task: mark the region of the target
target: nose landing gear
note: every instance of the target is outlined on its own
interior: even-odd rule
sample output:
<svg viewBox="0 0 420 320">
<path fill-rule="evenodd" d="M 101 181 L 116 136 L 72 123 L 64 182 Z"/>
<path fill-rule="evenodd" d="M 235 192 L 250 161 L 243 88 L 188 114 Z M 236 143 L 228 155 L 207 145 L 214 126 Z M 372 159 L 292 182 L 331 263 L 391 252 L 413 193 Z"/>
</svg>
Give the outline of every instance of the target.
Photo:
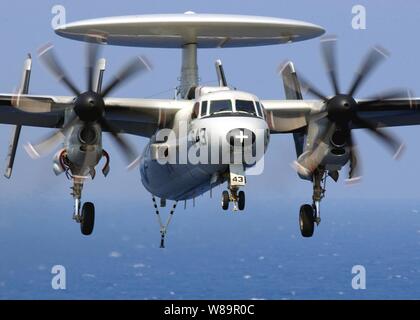
<svg viewBox="0 0 420 320">
<path fill-rule="evenodd" d="M 221 202 L 223 211 L 224 210 L 228 210 L 230 201 L 230 196 L 229 192 L 225 190 L 225 191 L 222 192 L 222 200 Z"/>
<path fill-rule="evenodd" d="M 246 182 L 246 179 L 243 167 L 242 165 L 238 166 L 239 165 L 231 165 L 230 168 L 228 184 L 229 191 L 225 190 L 222 194 L 222 199 L 221 204 L 223 210 L 228 210 L 230 201 L 234 203 L 233 211 L 243 211 L 245 208 L 245 191 L 239 191 L 240 186 L 245 186 Z"/>
</svg>

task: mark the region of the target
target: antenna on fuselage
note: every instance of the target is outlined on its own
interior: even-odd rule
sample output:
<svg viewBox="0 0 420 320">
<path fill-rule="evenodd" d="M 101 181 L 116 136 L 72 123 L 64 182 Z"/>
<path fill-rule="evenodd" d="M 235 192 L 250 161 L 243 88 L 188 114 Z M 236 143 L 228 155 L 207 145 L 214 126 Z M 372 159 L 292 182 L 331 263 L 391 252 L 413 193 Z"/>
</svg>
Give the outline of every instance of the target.
<svg viewBox="0 0 420 320">
<path fill-rule="evenodd" d="M 222 87 L 226 87 L 228 86 L 225 75 L 222 63 L 220 59 L 218 59 L 217 61 L 216 59 L 215 65 L 218 78 L 219 86 Z"/>
</svg>

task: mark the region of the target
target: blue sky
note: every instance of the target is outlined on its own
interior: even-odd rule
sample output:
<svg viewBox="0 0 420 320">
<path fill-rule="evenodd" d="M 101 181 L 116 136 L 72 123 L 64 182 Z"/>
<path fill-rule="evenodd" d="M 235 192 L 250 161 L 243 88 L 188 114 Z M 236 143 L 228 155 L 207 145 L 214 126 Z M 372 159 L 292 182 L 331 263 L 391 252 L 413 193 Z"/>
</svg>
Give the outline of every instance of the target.
<svg viewBox="0 0 420 320">
<path fill-rule="evenodd" d="M 180 275 L 185 267 L 197 277 L 185 291 L 184 297 L 197 297 L 202 279 L 212 279 L 224 271 L 221 265 L 211 271 L 187 267 L 207 265 L 213 260 L 226 262 L 232 276 L 232 287 L 241 290 L 241 282 L 247 273 L 260 273 L 253 284 L 260 296 L 280 298 L 280 294 L 271 294 L 264 290 L 269 275 L 282 283 L 286 296 L 305 287 L 313 298 L 315 288 L 328 297 L 344 290 L 339 286 L 348 284 L 349 271 L 354 264 L 363 263 L 384 271 L 378 261 L 387 258 L 388 269 L 400 282 L 390 290 L 405 297 L 407 284 L 418 289 L 417 276 L 406 281 L 400 274 L 420 272 L 408 269 L 416 266 L 418 247 L 418 200 L 420 196 L 418 185 L 419 127 L 391 129 L 408 147 L 401 161 L 394 162 L 385 148 L 365 132 L 356 132 L 364 171 L 363 183 L 348 188 L 341 180 L 338 184 L 329 183 L 321 230 L 310 243 L 300 239 L 296 220 L 298 207 L 311 199 L 311 184 L 298 178 L 290 166 L 295 157 L 292 139 L 288 134 L 272 137 L 263 175 L 250 178 L 246 188 L 248 212 L 240 216 L 221 216 L 218 189 L 213 199 L 206 195 L 197 199 L 197 208 L 188 210 L 175 221 L 172 248 L 163 253 L 156 248 L 158 237 L 150 196 L 141 185 L 139 171 L 125 172 L 123 160 L 108 138 L 104 139 L 105 147 L 111 154 L 111 174 L 105 179 L 100 176 L 85 186 L 84 199 L 97 203 L 97 232 L 90 241 L 82 239 L 71 219 L 72 202 L 68 180 L 53 175 L 51 157 L 33 161 L 20 147 L 12 180 L 0 179 L 0 250 L 4 256 L 0 265 L 0 289 L 4 285 L 9 288 L 8 297 L 27 297 L 48 287 L 50 264 L 64 263 L 77 272 L 70 276 L 86 281 L 82 274 L 92 274 L 91 267 L 103 266 L 112 250 L 121 251 L 128 260 L 120 264 L 111 259 L 109 265 L 116 270 L 97 275 L 95 286 L 87 286 L 87 292 L 72 291 L 69 297 L 96 297 L 95 288 L 108 288 L 106 281 L 116 281 L 113 276 L 123 277 L 124 267 L 140 265 L 136 260 L 166 262 L 156 263 L 155 274 L 141 284 L 158 291 L 160 278 L 165 278 L 165 294 L 156 296 L 170 298 L 168 292 L 190 282 L 181 277 L 172 282 L 168 275 L 175 269 Z M 363 56 L 370 46 L 379 44 L 391 51 L 391 58 L 378 69 L 359 93 L 361 98 L 388 88 L 410 87 L 414 92 L 420 92 L 418 76 L 419 63 L 418 21 L 420 5 L 417 1 L 274 1 L 160 1 L 26 1 L 0 1 L 0 38 L 2 42 L 0 65 L 0 92 L 12 92 L 20 80 L 23 59 L 29 51 L 35 55 L 38 47 L 47 42 L 53 42 L 63 63 L 81 87 L 84 83 L 84 49 L 82 44 L 57 37 L 51 29 L 51 8 L 58 3 L 66 7 L 68 22 L 83 19 L 127 14 L 180 13 L 191 10 L 201 13 L 223 13 L 259 15 L 298 19 L 318 24 L 339 37 L 339 77 L 343 87 L 348 86 Z M 256 48 L 203 50 L 199 52 L 200 76 L 203 82 L 215 81 L 214 61 L 219 58 L 223 61 L 228 81 L 239 89 L 251 92 L 263 99 L 283 99 L 282 83 L 276 74 L 277 65 L 287 59 L 294 61 L 298 70 L 325 92 L 331 92 L 319 52 L 319 41 L 316 39 L 296 44 Z M 104 52 L 108 60 L 107 76 L 111 75 L 129 58 L 139 53 L 147 55 L 155 66 L 153 72 L 135 80 L 113 94 L 122 97 L 171 97 L 171 91 L 178 83 L 181 56 L 179 50 L 107 47 Z M 34 60 L 31 93 L 65 95 L 69 94 Z M 359 31 L 351 29 L 352 7 L 356 4 L 364 4 L 367 10 L 367 29 Z M 49 129 L 23 128 L 21 143 L 43 137 Z M 9 126 L 0 126 L 0 159 L 5 158 L 10 134 Z M 45 272 L 41 288 L 29 285 L 25 269 Z M 324 269 L 329 271 L 328 281 L 320 285 L 307 279 L 309 270 L 322 280 Z M 239 297 L 223 287 L 212 287 L 215 293 L 232 293 L 226 297 Z M 376 297 L 385 283 L 381 281 L 367 297 Z M 147 142 L 142 138 L 130 137 L 140 150 Z M 252 263 L 242 261 L 245 254 L 251 254 Z M 314 264 L 305 270 L 305 256 Z M 235 266 L 242 263 L 241 274 L 234 273 Z M 285 267 L 281 273 L 272 273 L 273 268 L 278 271 L 280 266 Z M 10 279 L 17 280 L 17 286 L 9 286 Z M 291 263 L 296 260 L 304 262 L 296 266 Z M 167 94 L 155 95 L 167 89 Z M 389 255 L 388 250 L 401 255 Z"/>
</svg>

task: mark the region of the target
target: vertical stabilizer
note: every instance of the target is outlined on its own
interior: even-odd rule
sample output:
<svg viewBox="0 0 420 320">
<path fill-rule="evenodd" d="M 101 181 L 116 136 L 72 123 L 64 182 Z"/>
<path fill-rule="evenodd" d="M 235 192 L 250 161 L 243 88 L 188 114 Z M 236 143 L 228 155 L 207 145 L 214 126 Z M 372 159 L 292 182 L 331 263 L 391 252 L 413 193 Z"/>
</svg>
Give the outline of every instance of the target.
<svg viewBox="0 0 420 320">
<path fill-rule="evenodd" d="M 300 84 L 293 64 L 290 60 L 282 66 L 280 70 L 281 75 L 283 80 L 285 95 L 287 100 L 303 100 Z M 294 133 L 293 135 L 297 157 L 299 157 L 303 153 L 303 149 L 304 145 L 305 135 L 302 131 L 298 133 Z"/>
<path fill-rule="evenodd" d="M 12 174 L 14 162 L 20 135 L 22 127 L 21 125 L 16 125 L 13 129 L 10 142 L 7 156 L 6 161 L 6 166 L 4 176 L 8 179 L 10 179 Z M 28 56 L 24 63 L 24 67 L 21 81 L 19 89 L 17 94 L 28 94 L 32 67 L 32 59 L 29 53 Z"/>
</svg>

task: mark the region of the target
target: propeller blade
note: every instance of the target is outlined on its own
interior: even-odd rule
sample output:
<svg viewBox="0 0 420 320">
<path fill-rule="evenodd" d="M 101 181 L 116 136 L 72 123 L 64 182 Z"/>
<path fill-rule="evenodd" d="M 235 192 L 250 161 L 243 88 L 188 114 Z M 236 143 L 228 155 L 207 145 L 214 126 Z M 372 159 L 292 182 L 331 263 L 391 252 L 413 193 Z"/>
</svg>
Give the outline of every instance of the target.
<svg viewBox="0 0 420 320">
<path fill-rule="evenodd" d="M 304 76 L 299 75 L 299 81 L 301 85 L 302 90 L 307 92 L 316 97 L 324 101 L 326 101 L 329 99 L 314 86 L 307 80 L 303 77 Z"/>
<path fill-rule="evenodd" d="M 77 96 L 81 93 L 67 75 L 63 68 L 60 64 L 54 53 L 53 46 L 54 45 L 48 44 L 39 49 L 38 54 L 39 52 L 39 58 L 40 60 L 52 74 L 56 77 L 58 81 L 62 83 L 76 96 Z"/>
<path fill-rule="evenodd" d="M 56 131 L 49 135 L 45 138 L 39 143 L 35 145 L 33 145 L 30 143 L 24 146 L 24 148 L 31 158 L 36 159 L 41 157 L 47 154 L 55 147 L 61 142 L 62 142 L 66 135 L 68 130 L 72 128 L 78 120 L 74 115 L 63 127 L 62 129 Z"/>
<path fill-rule="evenodd" d="M 114 139 L 115 141 L 122 151 L 127 160 L 128 164 L 127 168 L 129 169 L 133 168 L 137 165 L 139 161 L 139 157 L 134 149 L 126 139 L 125 139 L 119 134 L 117 129 L 108 121 L 103 117 L 99 119 L 99 123 L 101 124 L 102 128 L 111 133 L 111 135 Z"/>
<path fill-rule="evenodd" d="M 102 89 L 103 79 L 106 66 L 106 60 L 102 58 L 98 60 L 95 72 L 96 76 L 94 80 L 94 87 L 96 91 L 99 95 L 101 95 Z"/>
<path fill-rule="evenodd" d="M 378 66 L 380 62 L 384 61 L 388 56 L 388 54 L 386 50 L 378 46 L 372 48 L 364 60 L 359 70 L 356 74 L 356 76 L 350 88 L 349 93 L 350 96 L 354 96 L 357 91 L 360 87 L 360 86 L 368 77 L 374 70 Z"/>
<path fill-rule="evenodd" d="M 394 90 L 389 90 L 376 95 L 358 103 L 359 108 L 361 109 L 371 107 L 375 108 L 376 107 L 380 107 L 383 105 L 385 106 L 392 102 L 392 100 L 404 100 L 409 99 L 408 103 L 412 98 L 413 96 L 410 90 L 406 89 L 392 89 Z"/>
<path fill-rule="evenodd" d="M 335 125 L 332 123 L 328 123 L 322 130 L 318 135 L 316 142 L 313 149 L 309 151 L 309 152 L 305 160 L 304 159 L 305 166 L 301 165 L 296 161 L 294 162 L 293 167 L 297 172 L 307 176 L 308 172 L 312 173 L 318 168 L 320 164 L 317 155 L 322 142 L 325 141 L 327 135 L 328 135 Z"/>
<path fill-rule="evenodd" d="M 349 177 L 346 181 L 346 182 L 351 184 L 359 182 L 361 179 L 361 173 L 359 161 L 359 156 L 357 150 L 357 146 L 355 145 L 353 136 L 351 132 L 349 132 L 348 140 L 348 144 L 350 149 L 349 170 Z"/>
<path fill-rule="evenodd" d="M 321 39 L 321 48 L 323 55 L 324 61 L 330 81 L 334 89 L 335 95 L 339 95 L 340 91 L 337 78 L 337 74 L 336 53 L 336 46 L 337 38 L 334 36 L 328 36 Z"/>
<path fill-rule="evenodd" d="M 102 96 L 104 97 L 108 96 L 111 92 L 128 80 L 136 74 L 142 72 L 149 71 L 151 70 L 151 66 L 145 57 L 139 56 L 141 57 L 137 57 L 131 61 L 124 67 L 122 69 L 114 78 L 114 80 L 110 82 L 102 92 Z"/>
<path fill-rule="evenodd" d="M 95 70 L 97 63 L 100 51 L 100 47 L 99 44 L 89 41 L 91 42 L 87 42 L 86 47 L 86 68 L 87 82 L 88 90 L 91 91 L 97 91 L 95 84 L 94 75 L 95 77 Z"/>
<path fill-rule="evenodd" d="M 328 112 L 326 111 L 321 111 L 323 110 L 316 112 L 315 112 L 311 114 L 311 121 L 318 121 L 323 119 L 327 117 L 328 117 Z"/>
<path fill-rule="evenodd" d="M 394 159 L 397 159 L 400 155 L 403 150 L 404 146 L 405 145 L 401 143 L 395 138 L 392 135 L 388 134 L 381 130 L 379 130 L 375 124 L 356 115 L 355 115 L 353 119 L 353 123 L 362 128 L 366 128 L 367 129 L 377 137 L 381 140 L 392 150 Z"/>
</svg>

